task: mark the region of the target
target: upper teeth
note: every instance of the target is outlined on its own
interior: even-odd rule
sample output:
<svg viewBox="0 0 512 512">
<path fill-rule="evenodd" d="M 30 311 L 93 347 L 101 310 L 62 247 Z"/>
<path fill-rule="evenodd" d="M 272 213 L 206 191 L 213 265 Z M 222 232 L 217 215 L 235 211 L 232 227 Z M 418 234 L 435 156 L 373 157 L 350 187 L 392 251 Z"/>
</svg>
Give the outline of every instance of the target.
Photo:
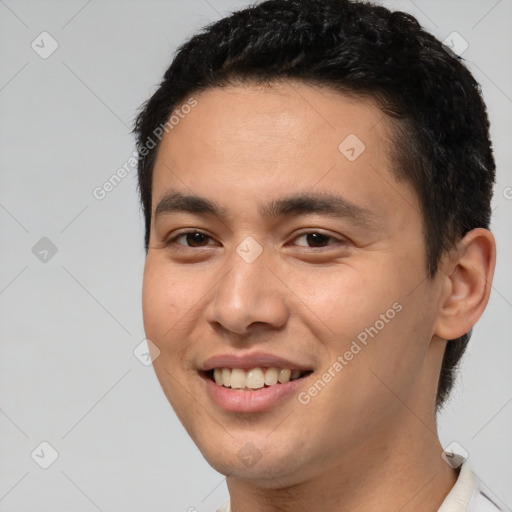
<svg viewBox="0 0 512 512">
<path fill-rule="evenodd" d="M 280 369 L 275 367 L 267 368 L 255 367 L 246 371 L 243 369 L 219 368 L 214 368 L 214 380 L 219 385 L 236 389 L 241 389 L 245 388 L 254 389 L 259 389 L 264 387 L 264 385 L 274 385 L 278 383 L 286 383 L 301 376 L 301 370 Z"/>
</svg>

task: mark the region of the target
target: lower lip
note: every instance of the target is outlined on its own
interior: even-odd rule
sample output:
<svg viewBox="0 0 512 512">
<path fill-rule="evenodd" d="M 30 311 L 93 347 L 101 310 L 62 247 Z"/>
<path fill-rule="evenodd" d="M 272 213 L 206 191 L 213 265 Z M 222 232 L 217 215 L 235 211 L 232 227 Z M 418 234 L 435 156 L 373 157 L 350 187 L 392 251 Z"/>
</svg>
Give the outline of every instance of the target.
<svg viewBox="0 0 512 512">
<path fill-rule="evenodd" d="M 206 376 L 201 376 L 206 384 L 207 392 L 212 400 L 220 407 L 231 412 L 258 412 L 283 403 L 288 399 L 298 394 L 298 388 L 302 386 L 309 375 L 308 376 L 293 380 L 282 384 L 278 384 L 252 391 L 237 390 L 224 387 L 217 384 Z"/>
</svg>

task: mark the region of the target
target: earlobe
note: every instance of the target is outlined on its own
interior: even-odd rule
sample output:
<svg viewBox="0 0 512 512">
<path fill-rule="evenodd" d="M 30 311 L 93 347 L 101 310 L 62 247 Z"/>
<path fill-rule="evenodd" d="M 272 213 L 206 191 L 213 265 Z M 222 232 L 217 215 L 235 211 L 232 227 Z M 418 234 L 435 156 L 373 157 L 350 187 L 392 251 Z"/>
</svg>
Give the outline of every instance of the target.
<svg viewBox="0 0 512 512">
<path fill-rule="evenodd" d="M 494 237 L 488 229 L 478 228 L 468 232 L 459 242 L 450 259 L 450 263 L 445 266 L 445 270 L 443 294 L 435 330 L 435 334 L 441 338 L 449 340 L 457 338 L 468 332 L 472 328 L 484 311 L 489 299 L 495 267 L 496 255 L 496 246 Z"/>
</svg>

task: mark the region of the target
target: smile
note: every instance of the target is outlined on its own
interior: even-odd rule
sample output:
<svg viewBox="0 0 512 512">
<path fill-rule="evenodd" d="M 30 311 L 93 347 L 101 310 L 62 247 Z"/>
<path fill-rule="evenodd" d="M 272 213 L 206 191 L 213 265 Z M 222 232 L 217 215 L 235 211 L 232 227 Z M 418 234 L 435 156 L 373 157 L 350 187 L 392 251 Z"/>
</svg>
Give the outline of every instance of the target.
<svg viewBox="0 0 512 512">
<path fill-rule="evenodd" d="M 258 366 L 246 369 L 221 367 L 199 372 L 205 385 L 205 390 L 210 399 L 219 407 L 225 411 L 241 413 L 252 413 L 264 411 L 281 405 L 297 396 L 300 391 L 306 384 L 309 377 L 313 372 L 289 368 L 267 367 Z"/>
<path fill-rule="evenodd" d="M 214 381 L 217 385 L 230 389 L 235 389 L 245 391 L 252 391 L 272 386 L 284 384 L 301 378 L 312 372 L 295 369 L 271 367 L 267 368 L 263 367 L 255 367 L 250 369 L 230 368 L 216 368 L 207 372 L 209 378 Z"/>
</svg>

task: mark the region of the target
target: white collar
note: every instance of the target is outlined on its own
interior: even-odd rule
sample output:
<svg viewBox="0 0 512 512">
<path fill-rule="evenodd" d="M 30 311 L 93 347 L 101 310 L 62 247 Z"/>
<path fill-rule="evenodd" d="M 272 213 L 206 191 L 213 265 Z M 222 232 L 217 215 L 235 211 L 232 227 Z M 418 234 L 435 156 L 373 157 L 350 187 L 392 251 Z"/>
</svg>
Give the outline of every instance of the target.
<svg viewBox="0 0 512 512">
<path fill-rule="evenodd" d="M 438 511 L 439 512 L 466 512 L 476 488 L 476 480 L 466 460 L 464 461 L 460 469 L 459 475 L 452 489 L 446 497 Z"/>
</svg>

